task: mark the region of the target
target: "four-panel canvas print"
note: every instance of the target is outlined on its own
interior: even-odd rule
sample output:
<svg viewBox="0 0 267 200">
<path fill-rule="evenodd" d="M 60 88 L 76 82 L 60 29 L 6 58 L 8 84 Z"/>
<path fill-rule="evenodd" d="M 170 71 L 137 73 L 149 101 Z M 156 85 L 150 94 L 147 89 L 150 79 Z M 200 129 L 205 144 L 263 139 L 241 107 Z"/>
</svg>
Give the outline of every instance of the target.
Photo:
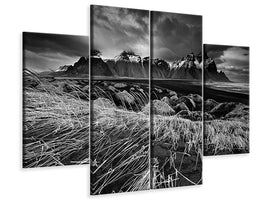
<svg viewBox="0 0 267 200">
<path fill-rule="evenodd" d="M 23 33 L 23 168 L 90 164 L 90 194 L 95 195 L 186 186 L 202 184 L 202 157 L 208 155 L 216 155 L 249 153 L 249 47 L 202 44 L 202 16 L 126 8 L 92 5 L 90 9 L 90 37 L 84 36 L 26 32 Z"/>
</svg>

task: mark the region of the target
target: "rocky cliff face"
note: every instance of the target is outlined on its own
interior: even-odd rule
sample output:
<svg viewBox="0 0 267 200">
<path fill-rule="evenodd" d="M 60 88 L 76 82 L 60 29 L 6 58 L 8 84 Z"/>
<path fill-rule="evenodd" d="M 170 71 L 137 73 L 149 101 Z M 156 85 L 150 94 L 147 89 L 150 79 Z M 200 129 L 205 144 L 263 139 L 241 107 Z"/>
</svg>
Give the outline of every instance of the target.
<svg viewBox="0 0 267 200">
<path fill-rule="evenodd" d="M 202 74 L 202 64 L 201 53 L 196 56 L 192 53 L 191 53 L 186 56 L 171 63 L 167 63 L 167 62 L 161 59 L 154 59 L 152 63 L 152 69 L 151 67 L 152 73 L 152 77 L 155 78 L 160 78 L 181 79 L 190 79 L 201 80 Z"/>
<path fill-rule="evenodd" d="M 119 55 L 112 59 L 105 60 L 105 61 L 109 68 L 112 72 L 114 77 L 129 77 L 144 78 L 148 78 L 149 76 L 149 64 L 148 66 L 149 61 L 147 57 L 142 59 L 139 55 L 136 55 L 132 53 L 130 55 L 129 53 L 124 51 Z"/>
<path fill-rule="evenodd" d="M 225 73 L 221 71 L 219 73 L 215 62 L 215 61 L 206 54 L 204 54 L 204 77 L 205 81 L 213 81 L 226 82 L 230 82 L 229 78 L 225 75 Z"/>
<path fill-rule="evenodd" d="M 149 63 L 148 57 L 142 58 L 138 55 L 135 55 L 135 54 L 131 52 L 124 51 L 119 55 L 117 56 L 113 59 L 109 59 L 101 60 L 103 59 L 99 56 L 92 56 L 91 59 L 91 71 L 92 76 L 109 76 L 116 77 L 147 78 L 149 77 L 149 67 L 148 63 Z"/>
<path fill-rule="evenodd" d="M 161 59 L 157 59 L 159 58 L 151 60 L 151 66 L 152 78 L 166 78 L 168 77 L 171 70 L 170 66 L 165 60 Z"/>
<path fill-rule="evenodd" d="M 97 56 L 91 56 L 91 75 L 94 76 L 113 76 L 113 74 L 106 62 L 103 61 L 101 57 Z"/>
</svg>

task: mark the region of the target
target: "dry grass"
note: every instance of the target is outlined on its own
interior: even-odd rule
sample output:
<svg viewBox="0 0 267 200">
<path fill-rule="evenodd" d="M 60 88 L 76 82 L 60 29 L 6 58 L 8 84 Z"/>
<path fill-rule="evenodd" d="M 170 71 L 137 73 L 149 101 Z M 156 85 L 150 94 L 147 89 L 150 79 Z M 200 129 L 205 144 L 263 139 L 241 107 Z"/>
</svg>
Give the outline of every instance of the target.
<svg viewBox="0 0 267 200">
<path fill-rule="evenodd" d="M 116 105 L 112 108 L 101 105 L 93 104 L 91 139 L 91 194 L 101 194 L 117 192 L 135 191 L 149 189 L 150 174 L 149 167 L 149 157 L 148 153 L 149 145 L 149 116 L 139 112 L 139 113 L 116 108 Z"/>
<path fill-rule="evenodd" d="M 233 153 L 242 153 L 249 152 L 249 126 L 247 122 L 231 120 L 232 121 L 222 120 L 214 120 L 212 121 L 205 121 L 204 142 L 205 146 L 204 147 L 204 151 L 205 155 L 230 154 Z"/>
<path fill-rule="evenodd" d="M 136 113 L 124 105 L 116 107 L 116 102 L 113 98 L 118 90 L 112 91 L 100 87 L 101 83 L 92 86 L 92 91 L 98 100 L 93 102 L 92 106 L 93 110 L 92 119 L 91 142 L 91 194 L 104 194 L 108 193 L 144 190 L 152 188 L 174 187 L 183 185 L 186 180 L 186 184 L 198 184 L 202 181 L 201 173 L 198 173 L 197 180 L 187 175 L 184 170 L 184 166 L 183 162 L 191 155 L 190 159 L 194 158 L 190 173 L 194 173 L 194 170 L 202 170 L 201 161 L 202 163 L 202 126 L 201 122 L 194 122 L 174 116 L 162 116 L 154 115 L 153 133 L 149 132 L 150 125 L 149 112 L 140 112 L 143 108 L 148 106 L 149 100 L 146 93 L 143 94 L 138 91 L 130 91 L 130 94 L 135 97 L 136 103 L 136 107 L 141 108 Z M 152 142 L 167 142 L 171 147 L 170 152 L 166 158 L 164 164 L 161 163 L 156 167 L 153 161 L 151 171 L 149 168 L 151 159 L 149 159 L 150 143 L 149 138 L 151 133 Z M 152 160 L 157 160 L 157 155 L 153 156 Z M 166 169 L 171 172 L 166 174 Z M 178 155 L 184 155 L 183 159 Z M 106 100 L 99 100 L 104 97 Z M 152 146 L 152 155 L 153 153 L 153 144 Z"/>
<path fill-rule="evenodd" d="M 152 145 L 152 183 L 151 187 L 155 189 L 158 188 L 165 188 L 181 186 L 188 185 L 196 185 L 201 183 L 202 179 L 201 173 L 202 169 L 202 122 L 195 122 L 185 119 L 179 118 L 176 116 L 161 116 L 155 115 L 153 120 L 152 143 L 155 145 Z M 155 149 L 156 144 L 164 144 L 168 146 L 168 150 L 165 149 L 166 154 L 159 155 Z M 185 164 L 187 165 L 185 169 Z"/>
<path fill-rule="evenodd" d="M 164 141 L 168 140 L 174 147 L 180 144 L 181 143 L 190 143 L 189 150 L 193 147 L 197 149 L 201 147 L 202 143 L 202 122 L 200 121 L 194 121 L 196 122 L 186 119 L 180 118 L 176 116 L 162 116 L 156 115 L 152 118 L 154 118 L 153 129 L 153 133 L 151 134 L 155 137 L 154 141 Z"/>
<path fill-rule="evenodd" d="M 88 163 L 89 159 L 89 140 L 88 136 L 89 130 L 89 101 L 81 100 L 78 95 L 76 97 L 75 93 L 70 94 L 63 91 L 61 87 L 55 85 L 44 79 L 39 79 L 37 75 L 27 70 L 24 73 L 24 103 L 23 110 L 24 114 L 23 127 L 23 167 L 27 168 L 32 167 L 40 167 L 66 165 Z M 71 87 L 75 87 L 70 80 L 65 82 Z M 38 86 L 31 86 L 35 84 Z"/>
<path fill-rule="evenodd" d="M 114 88 L 114 90 L 106 89 L 95 84 L 92 87 L 92 92 L 99 101 L 92 101 L 92 110 L 93 110 L 91 123 L 92 127 L 91 132 L 91 194 L 101 194 L 144 190 L 149 189 L 150 181 L 149 158 L 149 115 L 146 115 L 138 111 L 148 103 L 149 99 L 148 95 L 143 91 L 129 91 L 129 94 L 133 96 L 135 100 L 134 104 L 129 106 L 124 103 L 114 99 L 119 90 Z M 121 105 L 117 108 L 116 103 Z"/>
</svg>

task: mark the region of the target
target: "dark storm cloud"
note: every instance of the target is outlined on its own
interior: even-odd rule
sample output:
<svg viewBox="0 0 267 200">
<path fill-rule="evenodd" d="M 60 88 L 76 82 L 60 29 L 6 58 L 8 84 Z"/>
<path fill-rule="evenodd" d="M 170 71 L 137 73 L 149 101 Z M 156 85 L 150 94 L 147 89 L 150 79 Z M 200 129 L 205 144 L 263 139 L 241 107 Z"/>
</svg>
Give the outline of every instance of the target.
<svg viewBox="0 0 267 200">
<path fill-rule="evenodd" d="M 91 48 L 99 50 L 104 58 L 112 58 L 118 55 L 124 50 L 132 50 L 143 57 L 149 55 L 149 11 L 145 10 L 130 9 L 124 8 L 113 7 L 103 6 L 91 6 Z"/>
<path fill-rule="evenodd" d="M 196 54 L 202 51 L 202 16 L 171 13 L 159 12 L 151 12 L 152 20 L 152 43 L 153 47 L 152 50 L 154 58 L 162 58 L 168 61 L 173 61 L 179 58 L 183 57 L 192 52 Z"/>
<path fill-rule="evenodd" d="M 60 66 L 68 64 L 72 64 L 77 61 L 78 58 L 82 56 L 88 56 L 88 51 L 89 47 L 88 42 L 88 37 L 86 36 L 67 35 L 55 34 L 37 33 L 33 33 L 25 32 L 23 34 L 24 60 L 25 67 L 29 68 L 38 72 L 43 71 L 52 70 L 56 70 Z"/>
<path fill-rule="evenodd" d="M 204 44 L 204 50 L 208 55 L 210 57 L 214 59 L 218 58 L 225 53 L 223 52 L 228 49 L 233 47 L 234 46 L 226 45 L 220 45 L 208 44 Z M 248 51 L 249 49 L 249 47 L 243 47 L 239 46 L 238 48 Z"/>
<path fill-rule="evenodd" d="M 205 45 L 204 49 L 208 56 L 214 59 L 214 60 L 217 65 L 218 70 L 220 70 L 224 72 L 229 78 L 231 80 L 235 82 L 248 82 L 249 80 L 249 47 L 232 46 L 218 45 Z"/>
<path fill-rule="evenodd" d="M 211 53 L 218 53 L 222 54 L 224 50 L 226 50 L 232 46 L 220 45 L 215 45 L 211 44 L 213 45 L 208 44 L 204 44 L 204 48 L 205 52 L 210 54 Z"/>
</svg>

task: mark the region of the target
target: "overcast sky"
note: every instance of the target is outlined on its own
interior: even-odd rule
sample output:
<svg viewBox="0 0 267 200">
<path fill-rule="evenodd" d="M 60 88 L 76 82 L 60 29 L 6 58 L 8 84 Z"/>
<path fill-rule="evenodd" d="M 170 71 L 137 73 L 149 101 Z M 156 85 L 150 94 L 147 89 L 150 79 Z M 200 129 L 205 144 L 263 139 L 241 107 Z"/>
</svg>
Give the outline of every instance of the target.
<svg viewBox="0 0 267 200">
<path fill-rule="evenodd" d="M 39 72 L 52 70 L 56 70 L 60 66 L 67 65 L 71 65 L 75 63 L 82 56 L 88 56 L 89 46 L 89 41 L 87 36 L 67 35 L 54 34 L 32 33 L 27 32 L 23 34 L 24 59 L 25 67 L 34 71 Z"/>
<path fill-rule="evenodd" d="M 170 62 L 181 58 L 192 52 L 195 54 L 197 54 L 202 51 L 202 17 L 203 16 L 172 13 L 160 12 L 151 12 L 152 20 L 152 41 L 153 46 L 152 51 L 153 58 L 162 58 Z"/>
<path fill-rule="evenodd" d="M 118 55 L 124 50 L 131 50 L 142 57 L 149 56 L 149 10 L 142 10 L 103 6 L 91 6 L 91 40 L 92 44 L 90 48 L 99 50 L 102 54 L 102 58 L 113 58 Z"/>
<path fill-rule="evenodd" d="M 205 51 L 209 57 L 213 58 L 216 64 L 219 71 L 223 71 L 230 80 L 234 82 L 239 82 L 248 83 L 249 81 L 249 47 L 232 46 L 216 45 L 207 44 L 206 46 L 205 44 Z"/>
</svg>

